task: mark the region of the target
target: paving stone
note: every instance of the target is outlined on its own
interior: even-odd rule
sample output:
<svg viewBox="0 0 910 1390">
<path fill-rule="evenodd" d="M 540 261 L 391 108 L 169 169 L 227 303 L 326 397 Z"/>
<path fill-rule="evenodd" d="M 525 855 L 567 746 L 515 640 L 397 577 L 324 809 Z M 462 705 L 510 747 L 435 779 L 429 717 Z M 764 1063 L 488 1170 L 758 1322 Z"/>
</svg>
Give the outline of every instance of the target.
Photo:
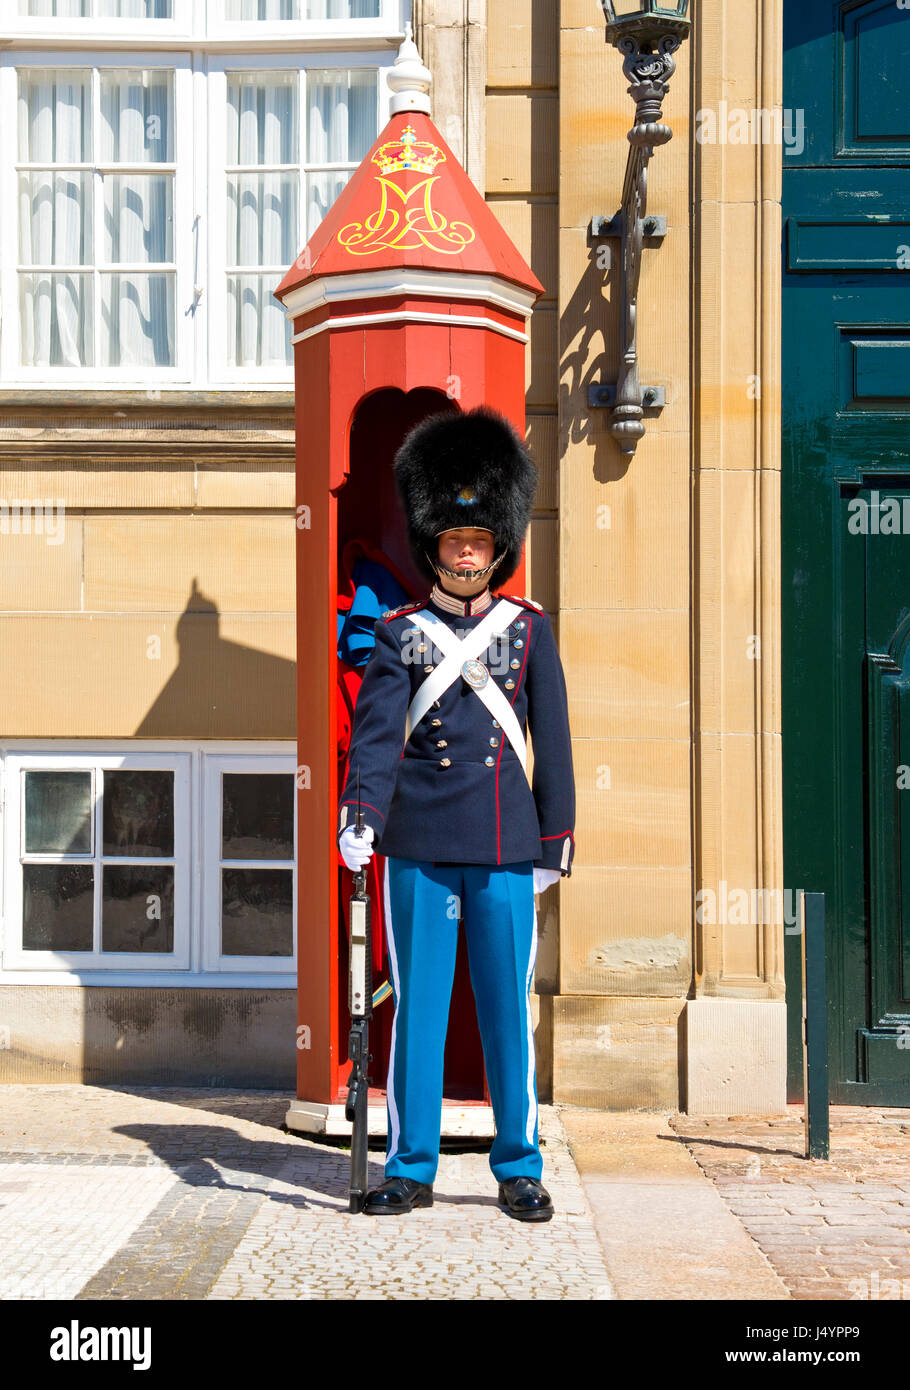
<svg viewBox="0 0 910 1390">
<path fill-rule="evenodd" d="M 902 1205 L 910 1186 L 910 1151 L 902 1123 L 907 1112 L 875 1107 L 832 1107 L 830 1113 L 830 1160 L 808 1160 L 802 1157 L 802 1108 L 793 1105 L 777 1125 L 776 1151 L 761 1154 L 761 1187 L 749 1188 L 746 1175 L 754 1158 L 754 1136 L 759 1126 L 749 1119 L 712 1117 L 711 1125 L 697 1117 L 677 1116 L 671 1122 L 706 1174 L 712 1178 L 796 1300 L 852 1298 L 851 1281 L 861 1278 L 899 1279 L 910 1276 L 910 1210 Z M 768 1202 L 762 1206 L 755 1198 L 759 1189 Z M 712 1143 L 700 1142 L 710 1131 Z"/>
</svg>

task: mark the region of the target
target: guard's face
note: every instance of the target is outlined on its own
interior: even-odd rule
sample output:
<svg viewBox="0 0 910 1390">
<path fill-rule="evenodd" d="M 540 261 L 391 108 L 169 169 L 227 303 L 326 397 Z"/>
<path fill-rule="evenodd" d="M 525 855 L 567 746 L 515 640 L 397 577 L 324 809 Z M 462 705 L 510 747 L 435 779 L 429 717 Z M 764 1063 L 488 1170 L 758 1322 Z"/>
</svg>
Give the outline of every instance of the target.
<svg viewBox="0 0 910 1390">
<path fill-rule="evenodd" d="M 494 555 L 494 537 L 491 531 L 479 528 L 461 528 L 444 531 L 438 538 L 438 559 L 443 566 L 457 572 L 461 569 L 477 570 L 483 568 L 492 562 Z"/>
</svg>

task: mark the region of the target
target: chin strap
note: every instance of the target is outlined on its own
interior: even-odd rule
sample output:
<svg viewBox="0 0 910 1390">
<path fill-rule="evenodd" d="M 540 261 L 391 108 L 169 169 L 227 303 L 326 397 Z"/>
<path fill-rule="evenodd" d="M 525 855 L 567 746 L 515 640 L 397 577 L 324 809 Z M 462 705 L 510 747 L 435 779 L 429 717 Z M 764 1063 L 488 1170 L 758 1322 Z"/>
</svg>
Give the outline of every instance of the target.
<svg viewBox="0 0 910 1390">
<path fill-rule="evenodd" d="M 507 553 L 505 549 L 496 559 L 484 568 L 475 570 L 464 569 L 459 571 L 454 571 L 443 566 L 437 561 L 432 560 L 429 555 L 425 555 L 436 574 L 455 580 L 463 579 L 470 583 L 487 576 L 500 564 Z"/>
</svg>

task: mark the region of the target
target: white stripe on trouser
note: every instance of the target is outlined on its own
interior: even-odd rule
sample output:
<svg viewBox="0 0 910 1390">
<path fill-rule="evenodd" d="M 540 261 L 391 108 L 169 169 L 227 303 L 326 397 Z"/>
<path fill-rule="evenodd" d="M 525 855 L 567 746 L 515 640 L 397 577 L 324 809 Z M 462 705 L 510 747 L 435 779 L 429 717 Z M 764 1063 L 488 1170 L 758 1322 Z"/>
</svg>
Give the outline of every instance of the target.
<svg viewBox="0 0 910 1390">
<path fill-rule="evenodd" d="M 526 1138 L 529 1144 L 533 1143 L 534 1131 L 537 1119 L 537 1107 L 534 1082 L 535 1070 L 535 1058 L 533 1032 L 529 995 L 530 984 L 536 958 L 537 944 L 537 908 L 534 900 L 534 918 L 531 948 L 525 987 L 525 1003 L 527 1026 L 528 1061 L 527 1084 L 529 1109 L 526 1130 Z"/>
<path fill-rule="evenodd" d="M 384 867 L 384 896 L 386 936 L 395 995 L 395 1009 L 392 1026 L 388 1069 L 386 1086 L 390 1125 L 386 1163 L 397 1154 L 400 1135 L 400 1124 L 394 1089 L 394 1066 L 397 1026 L 400 995 L 400 980 L 392 924 L 389 876 L 389 861 L 386 857 Z"/>
</svg>

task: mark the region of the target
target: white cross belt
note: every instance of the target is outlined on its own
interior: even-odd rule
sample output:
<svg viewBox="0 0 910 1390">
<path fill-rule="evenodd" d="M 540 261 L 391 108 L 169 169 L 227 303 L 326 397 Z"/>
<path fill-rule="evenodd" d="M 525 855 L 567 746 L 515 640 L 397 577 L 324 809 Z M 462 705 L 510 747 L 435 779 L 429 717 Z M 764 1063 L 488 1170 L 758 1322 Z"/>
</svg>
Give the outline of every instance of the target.
<svg viewBox="0 0 910 1390">
<path fill-rule="evenodd" d="M 477 659 L 488 647 L 493 637 L 503 632 L 522 611 L 521 607 L 501 598 L 477 627 L 461 638 L 439 618 L 427 610 L 409 615 L 410 620 L 420 628 L 443 654 L 443 660 L 432 672 L 414 696 L 407 713 L 405 742 L 433 704 L 459 678 L 466 663 Z M 518 718 L 503 692 L 492 679 L 479 686 L 467 682 L 502 729 L 516 753 L 526 776 L 526 743 Z"/>
</svg>

